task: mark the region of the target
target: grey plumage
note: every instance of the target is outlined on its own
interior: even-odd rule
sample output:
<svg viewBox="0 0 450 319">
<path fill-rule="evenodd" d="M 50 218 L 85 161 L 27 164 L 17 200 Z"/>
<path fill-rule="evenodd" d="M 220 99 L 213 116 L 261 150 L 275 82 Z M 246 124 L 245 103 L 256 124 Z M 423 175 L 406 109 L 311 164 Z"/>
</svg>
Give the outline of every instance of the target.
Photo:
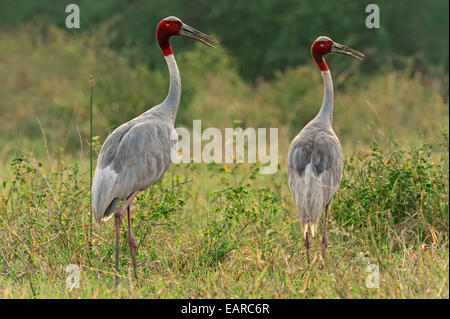
<svg viewBox="0 0 450 319">
<path fill-rule="evenodd" d="M 328 213 L 332 198 L 337 190 L 342 176 L 343 158 L 340 142 L 332 128 L 333 112 L 333 85 L 331 75 L 323 55 L 335 53 L 344 54 L 362 60 L 364 55 L 357 51 L 335 42 L 324 36 L 320 36 L 314 42 L 311 48 L 311 54 L 321 72 L 324 84 L 324 95 L 321 108 L 316 117 L 308 123 L 292 141 L 289 148 L 287 166 L 288 182 L 303 229 L 307 251 L 308 263 L 309 261 L 309 227 L 313 238 L 317 230 L 317 225 L 323 211 L 326 210 L 322 242 L 323 248 L 327 246 L 326 234 Z"/>
<path fill-rule="evenodd" d="M 288 182 L 296 207 L 298 213 L 303 226 L 304 235 L 308 229 L 308 225 L 310 225 L 312 234 L 314 235 L 322 212 L 330 202 L 339 185 L 342 174 L 343 160 L 341 147 L 338 139 L 332 128 L 322 121 L 315 119 L 308 124 L 293 140 L 290 146 L 288 154 Z"/>
<path fill-rule="evenodd" d="M 108 136 L 100 151 L 92 187 L 92 202 L 95 219 L 99 221 L 104 218 L 108 218 L 116 209 L 120 200 L 124 199 L 137 190 L 144 190 L 158 181 L 169 168 L 171 163 L 170 154 L 171 147 L 177 142 L 169 137 L 173 129 L 173 123 L 160 117 L 157 112 L 150 112 L 120 126 Z"/>
<path fill-rule="evenodd" d="M 119 257 L 120 237 L 119 232 L 122 219 L 126 209 L 128 222 L 128 240 L 136 279 L 137 279 L 136 262 L 137 244 L 132 234 L 131 225 L 131 203 L 140 191 L 144 190 L 159 180 L 170 167 L 172 159 L 172 149 L 176 145 L 178 137 L 174 128 L 174 124 L 181 97 L 181 77 L 168 39 L 172 36 L 182 36 L 192 38 L 209 46 L 214 47 L 209 41 L 218 42 L 213 38 L 183 23 L 178 18 L 171 16 L 160 21 L 157 27 L 156 36 L 160 47 L 168 66 L 170 77 L 169 93 L 163 102 L 128 122 L 115 129 L 107 138 L 100 151 L 91 190 L 91 203 L 96 223 L 115 215 L 116 249 L 115 261 L 116 277 L 116 286 L 119 281 Z M 125 200 L 124 204 L 119 210 L 117 208 L 121 200 Z"/>
<path fill-rule="evenodd" d="M 324 83 L 324 97 L 321 109 L 316 117 L 304 127 L 291 143 L 288 154 L 287 173 L 288 171 L 288 184 L 296 206 L 297 211 L 301 221 L 305 238 L 309 227 L 313 236 L 315 235 L 317 229 L 317 225 L 323 211 L 330 203 L 333 196 L 338 188 L 342 174 L 343 160 L 341 145 L 337 137 L 332 128 L 333 94 L 333 87 L 331 75 L 329 71 L 322 71 Z"/>
<path fill-rule="evenodd" d="M 142 191 L 157 182 L 169 168 L 171 163 L 170 151 L 177 141 L 177 135 L 172 133 L 177 110 L 179 105 L 181 92 L 181 82 L 178 69 L 174 57 L 170 55 L 165 57 L 168 65 L 171 80 L 168 95 L 164 102 L 152 108 L 139 116 L 116 128 L 106 139 L 100 150 L 92 185 L 92 206 L 97 223 L 103 219 L 108 219 L 117 208 L 120 201 L 125 199 L 135 191 Z"/>
</svg>

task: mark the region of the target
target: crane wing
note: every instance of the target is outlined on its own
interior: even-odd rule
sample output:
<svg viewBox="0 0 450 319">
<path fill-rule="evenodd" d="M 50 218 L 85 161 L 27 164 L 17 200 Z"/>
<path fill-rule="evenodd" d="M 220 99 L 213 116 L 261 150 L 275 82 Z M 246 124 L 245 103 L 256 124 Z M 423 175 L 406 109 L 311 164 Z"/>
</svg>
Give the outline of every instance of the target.
<svg viewBox="0 0 450 319">
<path fill-rule="evenodd" d="M 124 136 L 136 123 L 136 120 L 132 120 L 117 127 L 107 138 L 101 148 L 100 151 L 97 163 L 97 168 L 103 169 L 110 165 L 116 157 L 118 148 L 119 147 Z"/>
<path fill-rule="evenodd" d="M 136 190 L 143 190 L 158 181 L 171 165 L 170 150 L 176 141 L 170 140 L 171 127 L 162 121 L 147 119 L 131 121 L 117 128 L 107 139 L 101 149 L 92 185 L 92 205 L 97 221 L 109 216 L 118 206 L 120 199 L 124 199 Z"/>
<path fill-rule="evenodd" d="M 342 173 L 343 162 L 341 146 L 336 136 L 333 132 L 322 130 L 308 130 L 301 132 L 291 143 L 288 156 L 288 177 L 291 182 L 297 179 L 304 179 L 306 168 L 310 169 L 313 174 L 314 181 L 319 182 L 323 191 L 324 204 L 327 204 L 331 199 L 339 185 Z M 302 190 L 293 190 L 297 192 Z"/>
<path fill-rule="evenodd" d="M 170 140 L 171 128 L 167 125 L 163 124 L 157 125 L 153 123 L 144 122 L 135 126 L 125 134 L 118 148 L 117 153 L 112 163 L 112 169 L 120 175 L 120 183 L 124 185 L 123 191 L 120 191 L 122 197 L 127 196 L 136 190 L 141 190 L 145 189 L 160 179 L 170 166 L 171 162 L 170 151 L 175 142 Z"/>
</svg>

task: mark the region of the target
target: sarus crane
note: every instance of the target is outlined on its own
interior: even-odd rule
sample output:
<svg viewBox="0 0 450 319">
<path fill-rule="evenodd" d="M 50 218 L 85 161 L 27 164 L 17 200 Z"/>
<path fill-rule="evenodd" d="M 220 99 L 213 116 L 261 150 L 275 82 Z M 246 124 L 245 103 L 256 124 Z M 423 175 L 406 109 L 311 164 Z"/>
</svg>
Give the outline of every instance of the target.
<svg viewBox="0 0 450 319">
<path fill-rule="evenodd" d="M 128 242 L 130 249 L 136 279 L 136 258 L 137 246 L 132 234 L 131 225 L 131 203 L 137 194 L 160 180 L 171 165 L 171 149 L 177 141 L 171 135 L 174 129 L 174 123 L 181 98 L 181 81 L 179 72 L 169 40 L 170 36 L 183 36 L 199 41 L 210 47 L 214 47 L 212 42 L 218 42 L 213 38 L 185 24 L 178 18 L 171 16 L 161 20 L 157 27 L 156 34 L 157 40 L 168 66 L 170 77 L 169 91 L 165 100 L 137 117 L 117 127 L 107 138 L 101 147 L 93 180 L 91 193 L 94 216 L 96 222 L 108 219 L 114 215 L 115 219 L 116 249 L 115 255 L 116 285 L 119 281 L 119 257 L 120 227 L 126 209 L 128 222 Z M 121 208 L 117 209 L 121 200 L 126 200 Z"/>
<path fill-rule="evenodd" d="M 343 158 L 341 146 L 338 138 L 332 128 L 333 110 L 333 86 L 331 74 L 324 59 L 325 54 L 345 54 L 360 60 L 364 58 L 364 54 L 332 41 L 329 37 L 319 36 L 312 45 L 311 53 L 314 60 L 321 72 L 324 85 L 324 95 L 322 105 L 316 117 L 309 122 L 291 142 L 288 153 L 287 169 L 289 186 L 301 222 L 307 255 L 308 265 L 309 261 L 310 235 L 314 237 L 317 230 L 317 225 L 322 214 L 325 209 L 325 216 L 322 241 L 322 246 L 325 251 L 327 244 L 327 224 L 329 211 L 332 198 L 339 186 L 342 174 Z"/>
</svg>

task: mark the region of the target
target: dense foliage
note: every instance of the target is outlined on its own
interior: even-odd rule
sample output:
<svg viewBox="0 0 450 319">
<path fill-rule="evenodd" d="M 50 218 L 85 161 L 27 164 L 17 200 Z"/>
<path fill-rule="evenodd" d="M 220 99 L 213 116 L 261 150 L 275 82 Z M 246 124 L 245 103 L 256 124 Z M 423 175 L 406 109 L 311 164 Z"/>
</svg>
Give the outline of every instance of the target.
<svg viewBox="0 0 450 319">
<path fill-rule="evenodd" d="M 104 23 L 108 24 L 108 36 L 106 40 L 110 47 L 119 51 L 132 62 L 143 61 L 151 67 L 162 66 L 154 35 L 155 26 L 163 17 L 174 15 L 197 28 L 216 35 L 238 63 L 240 73 L 247 79 L 255 79 L 259 76 L 272 77 L 275 71 L 310 62 L 309 48 L 313 40 L 320 35 L 327 35 L 339 42 L 347 44 L 365 52 L 368 56 L 364 71 L 380 71 L 385 69 L 402 68 L 412 60 L 416 68 L 443 79 L 448 74 L 449 18 L 449 2 L 440 0 L 403 0 L 397 1 L 381 0 L 376 2 L 380 8 L 381 29 L 367 29 L 365 25 L 367 1 L 342 0 L 338 1 L 290 0 L 235 1 L 223 0 L 212 1 L 206 0 L 185 1 L 181 0 L 153 0 L 63 1 L 41 0 L 36 1 L 20 0 L 14 1 L 0 0 L 0 28 L 10 28 L 31 20 L 48 25 L 56 25 L 64 29 L 66 15 L 65 8 L 68 3 L 77 3 L 80 7 L 81 29 L 69 31 L 73 33 L 85 32 Z M 176 49 L 193 46 L 189 41 L 173 41 Z M 342 59 L 341 71 L 352 62 L 347 59 Z"/>
</svg>

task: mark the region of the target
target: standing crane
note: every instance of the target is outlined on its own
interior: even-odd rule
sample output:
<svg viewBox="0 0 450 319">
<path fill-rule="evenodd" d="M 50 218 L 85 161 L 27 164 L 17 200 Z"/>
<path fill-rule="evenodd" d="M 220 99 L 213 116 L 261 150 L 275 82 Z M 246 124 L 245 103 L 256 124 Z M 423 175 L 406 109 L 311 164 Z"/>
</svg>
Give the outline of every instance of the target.
<svg viewBox="0 0 450 319">
<path fill-rule="evenodd" d="M 324 209 L 325 215 L 322 244 L 324 251 L 327 246 L 327 224 L 330 205 L 333 196 L 338 189 L 342 174 L 343 158 L 341 146 L 338 138 L 332 128 L 333 108 L 333 87 L 331 74 L 324 59 L 325 54 L 345 54 L 360 60 L 364 58 L 364 54 L 332 41 L 329 37 L 319 36 L 314 42 L 311 48 L 312 56 L 322 74 L 324 85 L 324 96 L 321 108 L 316 117 L 307 124 L 293 140 L 289 146 L 287 169 L 289 187 L 295 203 L 301 221 L 309 265 L 310 231 L 313 238 L 317 230 L 317 225 Z"/>
<path fill-rule="evenodd" d="M 209 42 L 217 42 L 215 39 L 185 24 L 178 18 L 172 16 L 164 19 L 157 25 L 156 36 L 160 47 L 168 66 L 170 77 L 169 91 L 165 100 L 137 117 L 117 127 L 107 138 L 101 148 L 98 159 L 91 190 L 93 211 L 96 223 L 108 219 L 114 215 L 115 219 L 116 247 L 115 261 L 116 277 L 116 286 L 119 281 L 119 256 L 120 226 L 126 209 L 128 222 L 128 242 L 133 263 L 135 277 L 137 278 L 136 267 L 136 259 L 137 245 L 132 235 L 131 224 L 131 203 L 137 194 L 157 182 L 169 168 L 171 163 L 171 150 L 176 142 L 171 135 L 180 101 L 181 91 L 181 81 L 179 71 L 169 41 L 170 36 L 181 36 L 188 37 L 201 42 L 210 47 L 215 47 Z M 121 208 L 117 209 L 121 200 L 126 200 Z"/>
</svg>

